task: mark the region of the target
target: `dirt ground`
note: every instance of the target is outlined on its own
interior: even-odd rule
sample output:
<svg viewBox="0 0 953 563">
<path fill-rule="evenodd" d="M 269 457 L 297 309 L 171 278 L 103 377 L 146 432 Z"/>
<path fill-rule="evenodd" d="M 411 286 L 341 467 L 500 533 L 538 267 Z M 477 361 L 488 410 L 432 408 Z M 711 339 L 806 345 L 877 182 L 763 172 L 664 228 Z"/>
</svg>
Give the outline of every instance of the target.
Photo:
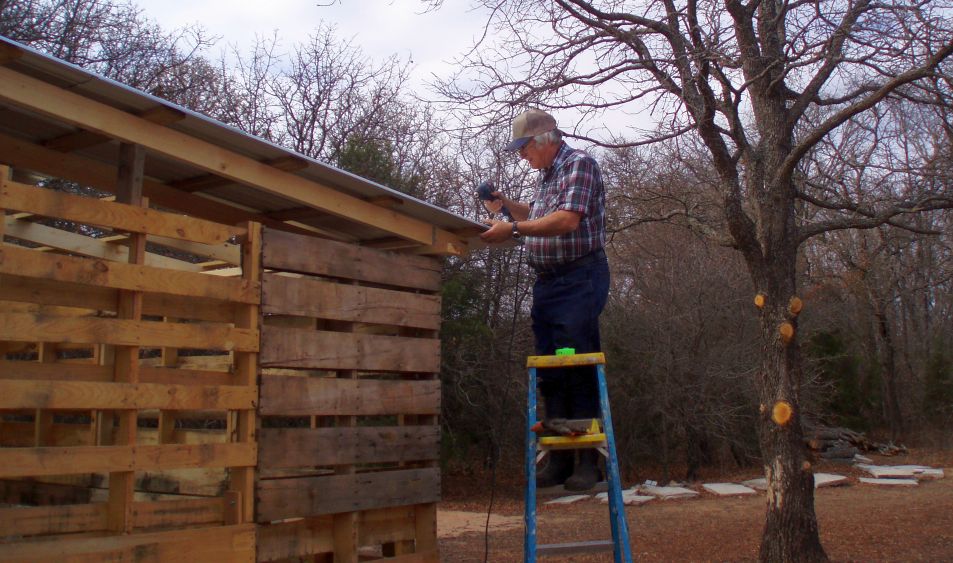
<svg viewBox="0 0 953 563">
<path fill-rule="evenodd" d="M 815 502 L 822 544 L 833 562 L 953 562 L 953 451 L 912 451 L 908 454 L 894 457 L 869 456 L 879 465 L 919 464 L 944 469 L 945 479 L 921 482 L 917 487 L 882 486 L 859 483 L 858 478 L 867 475 L 845 464 L 819 463 L 814 470 L 849 476 L 849 485 L 816 489 Z M 647 562 L 734 561 L 756 561 L 764 519 L 764 496 L 719 497 L 703 492 L 696 499 L 656 501 L 626 508 L 634 559 Z M 464 479 L 449 479 L 437 517 L 441 562 L 522 562 L 523 526 L 523 495 L 519 482 L 496 483 L 489 535 L 485 534 L 491 477 L 471 475 Z M 589 499 L 569 505 L 544 505 L 541 497 L 538 514 L 539 544 L 611 538 L 607 505 Z M 738 482 L 758 476 L 756 468 L 735 474 L 705 475 L 704 482 L 727 481 Z M 613 561 L 610 553 L 564 557 L 561 561 Z M 689 485 L 700 490 L 700 483 Z"/>
</svg>

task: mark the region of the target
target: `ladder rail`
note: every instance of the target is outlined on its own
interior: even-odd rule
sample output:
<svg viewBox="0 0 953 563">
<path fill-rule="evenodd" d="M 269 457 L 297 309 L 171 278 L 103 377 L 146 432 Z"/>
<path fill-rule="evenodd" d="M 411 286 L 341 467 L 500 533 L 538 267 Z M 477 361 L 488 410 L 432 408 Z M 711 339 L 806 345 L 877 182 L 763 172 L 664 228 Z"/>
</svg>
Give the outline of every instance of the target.
<svg viewBox="0 0 953 563">
<path fill-rule="evenodd" d="M 525 496 L 524 523 L 525 527 L 524 548 L 524 563 L 535 563 L 536 557 L 537 532 L 536 523 L 537 519 L 536 488 L 536 466 L 537 438 L 532 429 L 536 422 L 537 403 L 536 390 L 536 367 L 528 367 L 528 396 L 526 438 L 526 459 L 525 463 L 527 484 Z"/>
<path fill-rule="evenodd" d="M 625 507 L 621 492 L 621 481 L 607 388 L 604 356 L 601 352 L 574 356 L 532 356 L 527 359 L 528 385 L 526 447 L 525 463 L 527 484 L 525 496 L 524 523 L 525 527 L 524 546 L 524 563 L 535 563 L 538 549 L 546 553 L 555 553 L 571 551 L 583 545 L 588 549 L 607 545 L 605 541 L 584 542 L 580 544 L 558 544 L 538 546 L 537 527 L 536 465 L 541 458 L 536 455 L 542 454 L 539 439 L 533 429 L 537 422 L 537 368 L 589 365 L 595 366 L 598 384 L 602 432 L 606 439 L 596 447 L 606 459 L 606 468 L 609 487 L 608 495 L 614 563 L 632 563 L 628 526 L 625 516 Z M 581 443 L 579 447 L 594 447 Z"/>
<path fill-rule="evenodd" d="M 597 364 L 597 370 L 601 412 L 608 453 L 606 468 L 610 482 L 613 486 L 609 487 L 608 496 L 610 512 L 610 520 L 613 538 L 617 540 L 614 547 L 614 555 L 615 563 L 631 562 L 632 558 L 628 527 L 625 516 L 624 503 L 621 493 L 621 478 L 619 471 L 617 455 L 606 380 L 604 364 Z"/>
</svg>

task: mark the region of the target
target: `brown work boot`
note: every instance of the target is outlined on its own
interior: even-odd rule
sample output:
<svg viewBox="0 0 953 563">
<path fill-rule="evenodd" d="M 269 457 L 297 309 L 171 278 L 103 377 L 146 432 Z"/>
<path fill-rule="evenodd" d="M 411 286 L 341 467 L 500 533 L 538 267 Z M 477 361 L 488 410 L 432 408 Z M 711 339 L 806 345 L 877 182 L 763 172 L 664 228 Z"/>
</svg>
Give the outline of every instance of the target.
<svg viewBox="0 0 953 563">
<path fill-rule="evenodd" d="M 573 473 L 573 464 L 574 466 L 573 452 L 569 451 L 550 451 L 547 457 L 547 463 L 542 469 L 538 469 L 536 473 L 536 484 L 537 488 L 544 488 L 562 485 Z"/>
<path fill-rule="evenodd" d="M 597 451 L 593 449 L 585 449 L 579 451 L 579 460 L 573 473 L 564 483 L 566 490 L 573 491 L 584 491 L 592 489 L 599 481 L 601 476 L 598 466 L 598 459 L 599 455 Z"/>
</svg>

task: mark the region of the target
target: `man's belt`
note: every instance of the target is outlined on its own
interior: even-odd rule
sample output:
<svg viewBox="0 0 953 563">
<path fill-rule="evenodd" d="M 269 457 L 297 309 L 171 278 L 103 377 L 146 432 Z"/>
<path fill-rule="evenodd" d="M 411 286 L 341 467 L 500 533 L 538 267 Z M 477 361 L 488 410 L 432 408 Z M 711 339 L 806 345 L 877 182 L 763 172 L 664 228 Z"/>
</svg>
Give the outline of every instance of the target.
<svg viewBox="0 0 953 563">
<path fill-rule="evenodd" d="M 566 263 L 553 266 L 534 267 L 539 277 L 543 278 L 558 277 L 580 268 L 605 260 L 605 253 L 603 248 L 598 249 L 572 261 Z"/>
</svg>

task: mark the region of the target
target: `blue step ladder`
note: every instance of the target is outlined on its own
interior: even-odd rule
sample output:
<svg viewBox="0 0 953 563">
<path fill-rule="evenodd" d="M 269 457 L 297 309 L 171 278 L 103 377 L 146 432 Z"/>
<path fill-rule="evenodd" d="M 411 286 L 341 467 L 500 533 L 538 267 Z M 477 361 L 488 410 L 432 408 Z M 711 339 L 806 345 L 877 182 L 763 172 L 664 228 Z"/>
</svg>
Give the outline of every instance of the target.
<svg viewBox="0 0 953 563">
<path fill-rule="evenodd" d="M 527 358 L 528 378 L 528 391 L 526 449 L 526 475 L 524 555 L 524 563 L 535 563 L 538 555 L 565 555 L 613 550 L 615 563 L 632 563 L 632 557 L 629 536 L 621 490 L 621 483 L 610 411 L 605 373 L 605 357 L 603 353 L 572 354 L 560 354 L 552 356 L 531 356 Z M 564 449 L 580 449 L 595 448 L 604 456 L 607 476 L 609 509 L 611 522 L 612 540 L 599 540 L 569 543 L 537 545 L 537 507 L 536 466 L 549 450 Z M 596 367 L 598 383 L 601 419 L 593 419 L 588 427 L 574 436 L 550 436 L 538 437 L 534 429 L 537 424 L 537 369 L 591 366 Z"/>
</svg>

